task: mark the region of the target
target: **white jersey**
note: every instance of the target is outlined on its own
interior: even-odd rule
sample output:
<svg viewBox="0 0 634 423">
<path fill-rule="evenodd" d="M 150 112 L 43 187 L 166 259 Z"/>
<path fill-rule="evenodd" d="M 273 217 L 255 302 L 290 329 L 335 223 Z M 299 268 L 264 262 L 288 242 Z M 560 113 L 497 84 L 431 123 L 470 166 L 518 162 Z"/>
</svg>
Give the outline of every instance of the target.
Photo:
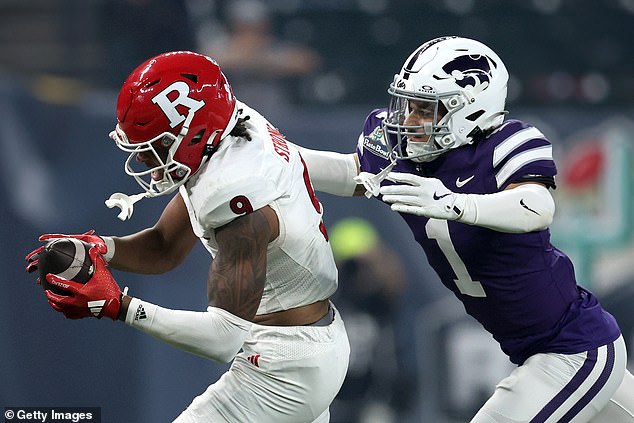
<svg viewBox="0 0 634 423">
<path fill-rule="evenodd" d="M 268 246 L 266 279 L 262 298 L 257 313 L 261 314 L 285 310 L 327 299 L 334 293 L 337 287 L 337 271 L 332 253 L 322 221 L 322 207 L 315 196 L 304 164 L 297 149 L 285 140 L 278 130 L 256 111 L 241 103 L 239 105 L 250 118 L 246 123 L 253 140 L 229 136 L 222 141 L 218 150 L 185 185 L 179 188 L 187 208 L 194 231 L 214 258 L 218 250 L 214 230 L 243 215 L 268 205 L 276 212 L 279 222 L 279 237 Z"/>
</svg>

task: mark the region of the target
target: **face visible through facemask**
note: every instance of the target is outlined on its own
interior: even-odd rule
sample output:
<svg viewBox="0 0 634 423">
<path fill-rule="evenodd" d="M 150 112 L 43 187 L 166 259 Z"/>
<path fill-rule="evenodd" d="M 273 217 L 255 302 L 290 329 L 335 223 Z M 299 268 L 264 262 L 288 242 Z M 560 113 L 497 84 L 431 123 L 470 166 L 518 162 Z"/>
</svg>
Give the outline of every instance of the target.
<svg viewBox="0 0 634 423">
<path fill-rule="evenodd" d="M 431 154 L 437 150 L 432 134 L 432 128 L 441 118 L 437 105 L 442 103 L 427 101 L 413 100 L 409 100 L 407 104 L 407 113 L 403 125 L 408 127 L 406 150 L 408 156 L 415 162 L 424 162 L 433 160 L 436 156 Z"/>
</svg>

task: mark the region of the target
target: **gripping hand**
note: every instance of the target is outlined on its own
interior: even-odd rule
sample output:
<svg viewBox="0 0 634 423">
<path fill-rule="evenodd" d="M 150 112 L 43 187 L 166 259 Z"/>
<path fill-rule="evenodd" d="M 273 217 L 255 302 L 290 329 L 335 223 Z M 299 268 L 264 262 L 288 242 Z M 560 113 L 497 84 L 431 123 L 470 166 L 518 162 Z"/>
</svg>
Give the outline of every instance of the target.
<svg viewBox="0 0 634 423">
<path fill-rule="evenodd" d="M 97 246 L 104 251 L 103 254 L 107 251 L 107 247 L 103 238 L 95 234 L 95 230 L 91 229 L 83 234 L 76 234 L 72 235 L 66 234 L 46 234 L 39 237 L 39 241 L 46 241 L 59 238 L 74 238 L 79 240 L 85 242 L 93 244 Z"/>
<path fill-rule="evenodd" d="M 383 201 L 391 204 L 391 209 L 398 212 L 446 220 L 455 220 L 461 217 L 466 195 L 453 193 L 438 179 L 422 177 L 412 174 L 391 172 L 387 175 L 387 179 L 398 184 L 380 187 L 380 192 L 383 196 Z"/>
<path fill-rule="evenodd" d="M 25 258 L 26 262 L 27 260 L 26 273 L 32 273 L 38 270 L 39 259 L 39 255 L 45 246 L 43 245 L 30 252 Z M 36 281 L 37 284 L 40 284 L 39 276 Z"/>
<path fill-rule="evenodd" d="M 65 234 L 47 234 L 39 236 L 39 241 L 48 241 L 53 239 L 66 238 L 74 238 L 89 243 L 93 244 L 98 247 L 101 254 L 107 254 L 108 249 L 103 238 L 95 234 L 95 231 L 91 229 L 83 234 L 77 234 L 73 235 Z M 24 259 L 27 261 L 26 272 L 31 273 L 38 271 L 39 257 L 39 253 L 43 250 L 44 246 L 40 246 L 28 254 Z M 38 277 L 37 283 L 40 282 Z"/>
<path fill-rule="evenodd" d="M 58 295 L 49 290 L 45 291 L 49 303 L 55 310 L 60 312 L 70 319 L 78 319 L 93 316 L 99 318 L 106 316 L 116 321 L 120 309 L 122 293 L 119 286 L 108 269 L 106 262 L 97 246 L 93 246 L 89 251 L 89 255 L 94 267 L 93 277 L 84 285 L 49 273 L 46 277 L 48 282 L 60 289 L 68 293 L 68 295 Z"/>
</svg>

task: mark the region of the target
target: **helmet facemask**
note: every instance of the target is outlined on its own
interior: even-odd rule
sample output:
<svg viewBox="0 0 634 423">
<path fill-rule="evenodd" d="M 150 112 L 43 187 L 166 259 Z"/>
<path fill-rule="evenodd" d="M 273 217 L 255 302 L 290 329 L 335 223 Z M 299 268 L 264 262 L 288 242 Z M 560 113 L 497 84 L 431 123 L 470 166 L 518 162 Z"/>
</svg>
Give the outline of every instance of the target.
<svg viewBox="0 0 634 423">
<path fill-rule="evenodd" d="M 130 153 L 124 164 L 124 169 L 127 174 L 133 177 L 149 197 L 159 196 L 173 192 L 187 180 L 192 172 L 191 168 L 184 164 L 177 161 L 174 157 L 182 141 L 187 135 L 191 121 L 194 116 L 194 112 L 190 112 L 187 117 L 180 132 L 177 136 L 169 132 L 165 132 L 145 142 L 130 142 L 124 131 L 118 126 L 109 134 L 121 150 Z M 146 163 L 157 163 L 151 167 L 146 167 L 145 163 L 139 163 L 137 159 L 139 154 L 152 156 Z M 160 179 L 153 178 L 158 173 L 162 174 Z"/>
<path fill-rule="evenodd" d="M 397 159 L 406 159 L 418 162 L 426 162 L 431 161 L 448 150 L 454 147 L 456 140 L 451 131 L 450 123 L 452 116 L 464 106 L 464 99 L 460 92 L 449 93 L 442 97 L 430 94 L 415 94 L 397 89 L 392 83 L 388 91 L 392 96 L 388 111 L 388 116 L 383 122 L 384 129 L 387 133 L 395 135 L 396 141 L 394 153 Z M 421 125 L 405 124 L 406 119 L 412 114 L 417 115 L 425 120 Z M 426 136 L 427 140 L 421 139 L 422 135 Z"/>
</svg>

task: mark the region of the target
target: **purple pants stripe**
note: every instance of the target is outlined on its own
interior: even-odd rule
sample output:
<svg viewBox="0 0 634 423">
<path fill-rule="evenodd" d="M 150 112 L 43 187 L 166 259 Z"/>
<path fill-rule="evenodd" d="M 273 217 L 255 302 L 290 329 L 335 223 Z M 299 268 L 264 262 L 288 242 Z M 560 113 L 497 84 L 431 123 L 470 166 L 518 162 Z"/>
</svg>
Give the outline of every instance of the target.
<svg viewBox="0 0 634 423">
<path fill-rule="evenodd" d="M 608 352 L 607 350 L 606 364 L 601 374 L 597 380 L 584 396 L 558 421 L 560 422 L 568 422 L 582 410 L 596 395 L 605 385 L 610 377 L 612 371 L 614 367 L 615 356 L 614 345 L 611 343 L 607 345 Z"/>
<path fill-rule="evenodd" d="M 535 417 L 529 423 L 543 423 L 574 393 L 589 376 L 597 363 L 598 349 L 588 351 L 585 362 L 576 374 L 568 383 L 549 403 L 545 405 Z M 608 344 L 608 354 L 605 367 L 600 376 L 590 389 L 566 414 L 559 422 L 567 422 L 583 408 L 596 394 L 605 384 L 611 373 L 614 363 L 614 348 L 613 344 Z"/>
</svg>

